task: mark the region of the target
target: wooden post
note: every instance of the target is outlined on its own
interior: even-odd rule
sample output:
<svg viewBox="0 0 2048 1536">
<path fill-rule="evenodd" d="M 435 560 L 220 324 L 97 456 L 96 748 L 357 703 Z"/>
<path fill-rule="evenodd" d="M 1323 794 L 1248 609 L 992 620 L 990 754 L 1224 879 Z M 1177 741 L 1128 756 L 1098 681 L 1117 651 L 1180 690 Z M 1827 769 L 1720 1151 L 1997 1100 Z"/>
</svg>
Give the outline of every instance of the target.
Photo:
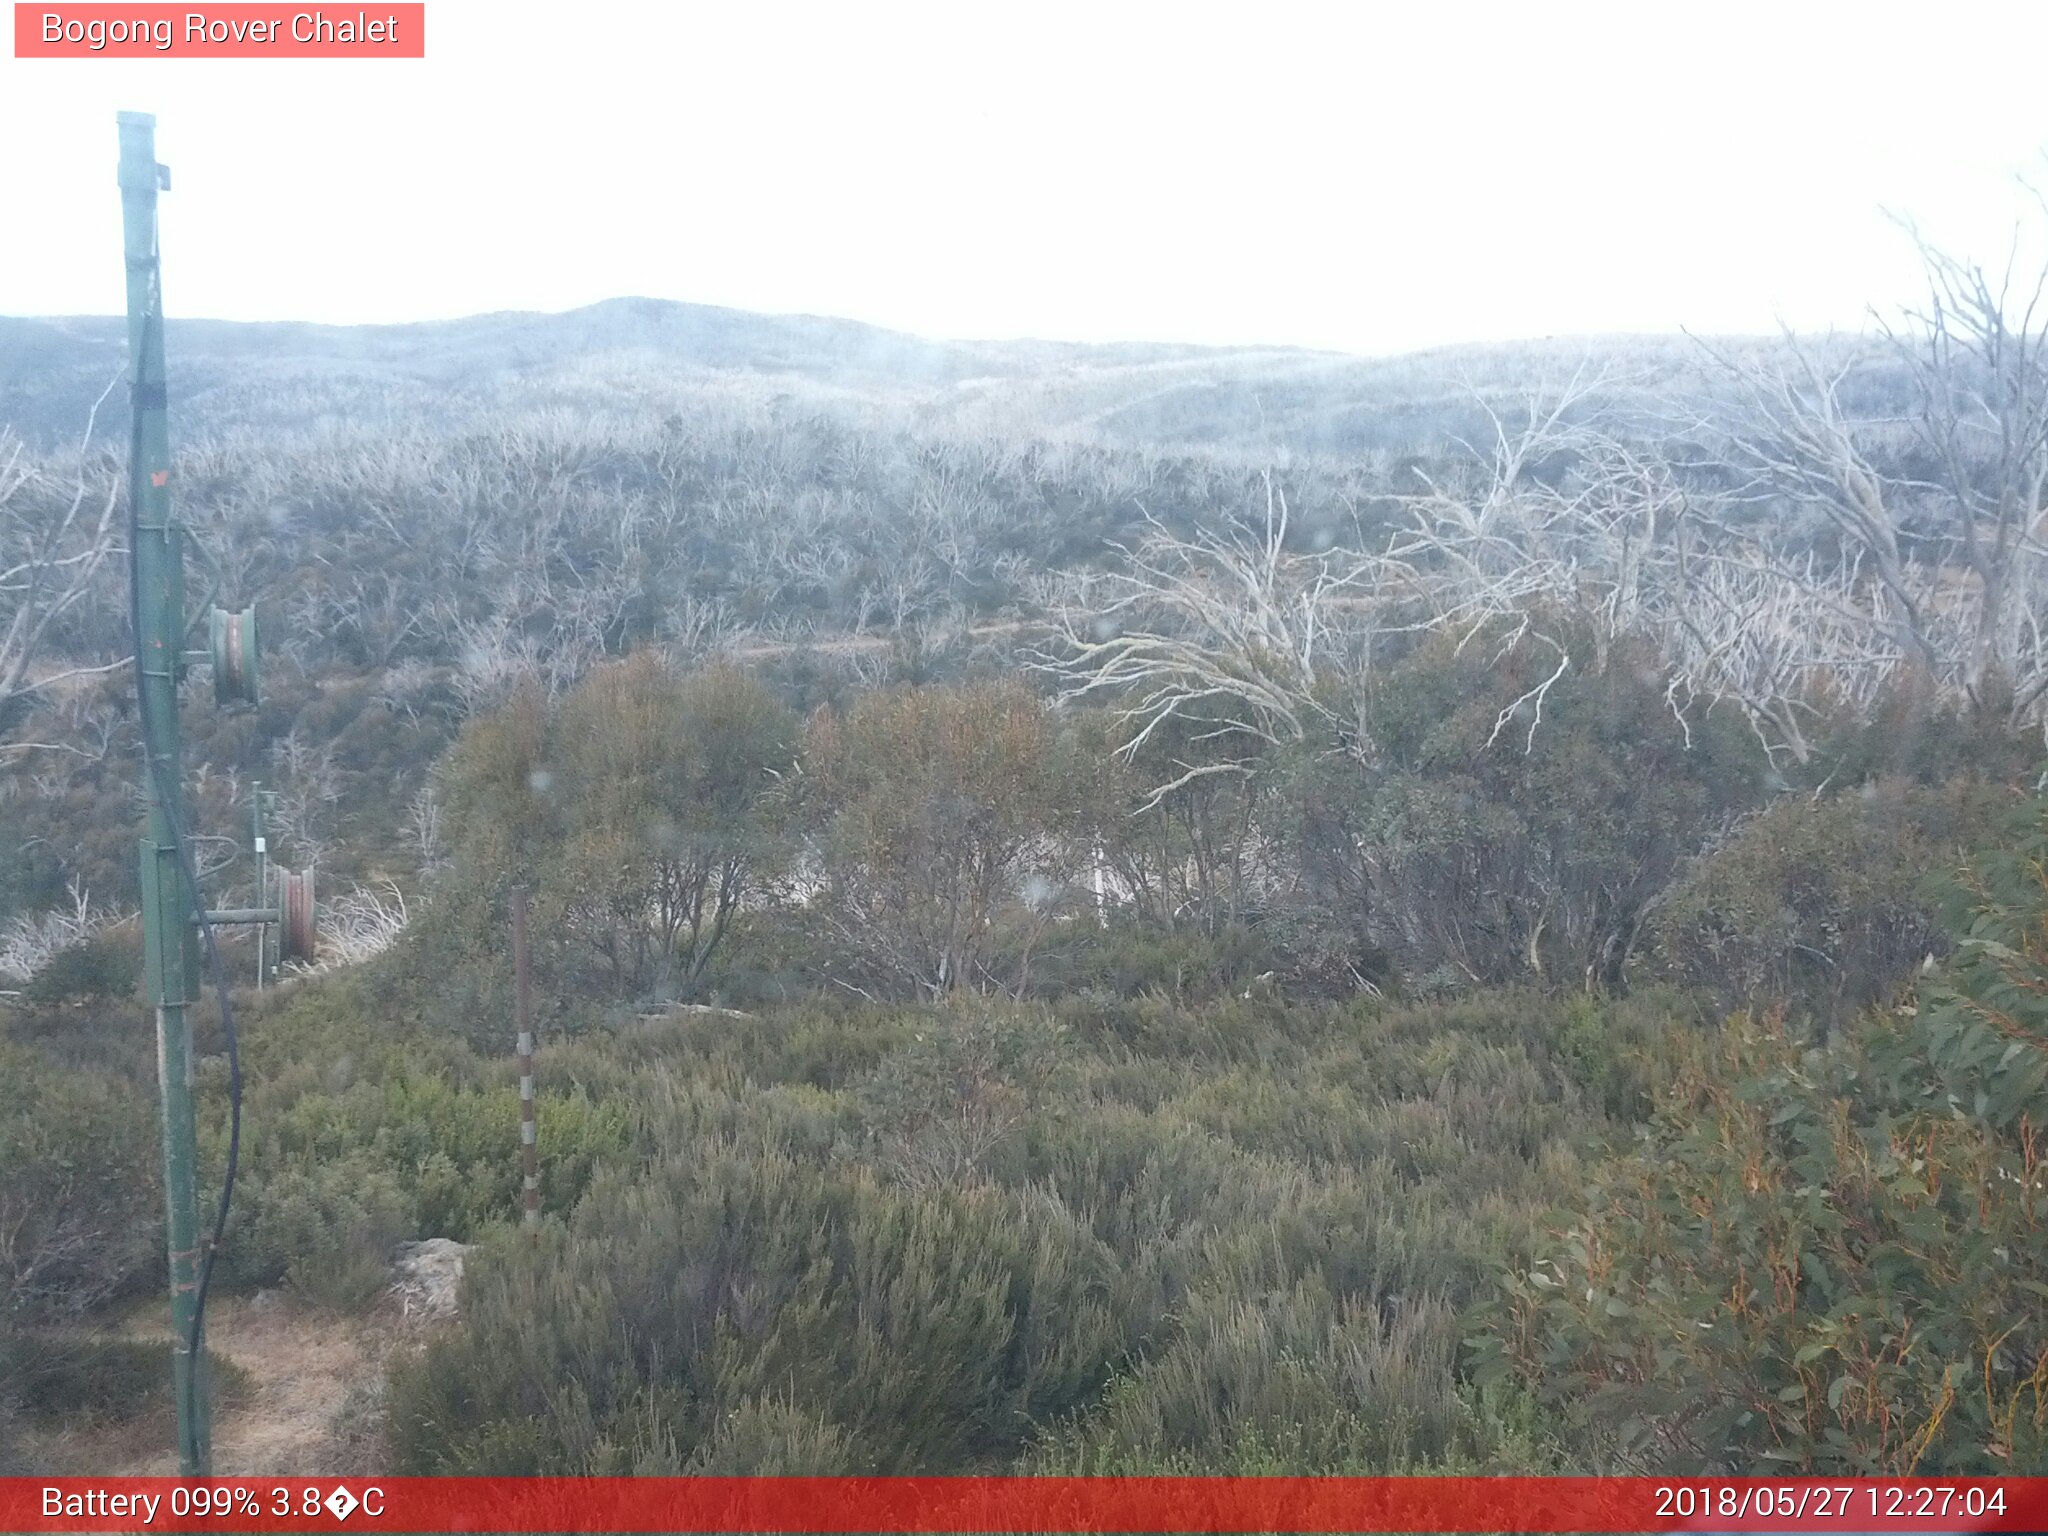
<svg viewBox="0 0 2048 1536">
<path fill-rule="evenodd" d="M 520 1067 L 521 1145 L 523 1209 L 522 1223 L 530 1242 L 537 1243 L 539 1235 L 540 1197 L 537 1149 L 537 1127 L 535 1115 L 534 1038 L 532 1029 L 526 888 L 522 884 L 511 889 L 512 936 L 514 960 L 516 1045 Z"/>
</svg>

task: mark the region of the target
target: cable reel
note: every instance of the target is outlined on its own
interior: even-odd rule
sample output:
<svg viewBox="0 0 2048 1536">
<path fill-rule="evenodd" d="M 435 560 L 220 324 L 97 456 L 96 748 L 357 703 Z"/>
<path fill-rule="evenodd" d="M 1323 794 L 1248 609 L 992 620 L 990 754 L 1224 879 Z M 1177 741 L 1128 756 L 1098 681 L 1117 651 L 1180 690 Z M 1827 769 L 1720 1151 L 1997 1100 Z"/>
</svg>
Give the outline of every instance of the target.
<svg viewBox="0 0 2048 1536">
<path fill-rule="evenodd" d="M 318 947 L 318 929 L 314 871 L 310 868 L 302 872 L 279 870 L 279 958 L 281 962 L 310 963 L 315 959 Z"/>
<path fill-rule="evenodd" d="M 259 701 L 259 656 L 256 614 L 253 605 L 238 612 L 216 606 L 211 609 L 209 654 L 217 704 L 241 702 L 254 704 Z"/>
</svg>

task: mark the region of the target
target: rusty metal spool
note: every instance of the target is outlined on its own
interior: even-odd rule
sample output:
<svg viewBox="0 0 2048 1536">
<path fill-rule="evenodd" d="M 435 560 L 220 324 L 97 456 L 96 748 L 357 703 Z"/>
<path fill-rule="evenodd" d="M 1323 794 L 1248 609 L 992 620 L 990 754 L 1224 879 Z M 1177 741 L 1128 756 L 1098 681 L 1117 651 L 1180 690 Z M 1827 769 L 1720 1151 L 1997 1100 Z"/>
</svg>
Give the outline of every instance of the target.
<svg viewBox="0 0 2048 1536">
<path fill-rule="evenodd" d="M 313 869 L 302 872 L 280 871 L 280 905 L 282 917 L 279 927 L 279 958 L 281 962 L 312 962 L 317 952 L 317 930 Z"/>
<path fill-rule="evenodd" d="M 236 613 L 215 606 L 210 613 L 210 650 L 216 703 L 258 702 L 259 658 L 255 610 L 252 606 Z"/>
</svg>

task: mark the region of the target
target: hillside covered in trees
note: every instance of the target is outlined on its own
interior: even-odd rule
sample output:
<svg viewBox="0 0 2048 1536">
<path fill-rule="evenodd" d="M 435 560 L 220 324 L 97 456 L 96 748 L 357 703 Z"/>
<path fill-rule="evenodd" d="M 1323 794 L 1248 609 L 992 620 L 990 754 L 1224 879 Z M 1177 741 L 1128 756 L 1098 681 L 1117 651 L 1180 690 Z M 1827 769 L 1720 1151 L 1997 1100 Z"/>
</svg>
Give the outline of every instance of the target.
<svg viewBox="0 0 2048 1536">
<path fill-rule="evenodd" d="M 336 1450 L 337 1469 L 430 1472 L 2048 1471 L 2048 801 L 2048 546 L 2048 331 L 1983 273 L 1928 250 L 1932 303 L 1874 338 L 1543 343 L 1376 361 L 1294 351 L 948 343 L 645 301 L 407 328 L 171 326 L 177 496 L 219 603 L 261 612 L 267 674 L 260 704 L 184 703 L 195 839 L 216 906 L 251 897 L 250 797 L 272 790 L 273 856 L 318 873 L 327 928 L 317 960 L 242 1003 L 242 1178 L 219 1269 L 227 1293 L 349 1315 L 387 1306 L 394 1248 L 427 1237 L 470 1244 L 460 1315 L 399 1352 Z M 152 1045 L 137 993 L 135 743 L 119 530 L 121 328 L 109 321 L 0 322 L 0 1047 L 0 1471 L 57 1470 L 136 1394 L 124 1319 L 161 1286 Z M 507 905 L 514 884 L 532 891 L 545 1224 L 520 1242 Z M 210 1036 L 201 1076 L 210 1177 L 225 1158 L 227 1066 Z"/>
</svg>

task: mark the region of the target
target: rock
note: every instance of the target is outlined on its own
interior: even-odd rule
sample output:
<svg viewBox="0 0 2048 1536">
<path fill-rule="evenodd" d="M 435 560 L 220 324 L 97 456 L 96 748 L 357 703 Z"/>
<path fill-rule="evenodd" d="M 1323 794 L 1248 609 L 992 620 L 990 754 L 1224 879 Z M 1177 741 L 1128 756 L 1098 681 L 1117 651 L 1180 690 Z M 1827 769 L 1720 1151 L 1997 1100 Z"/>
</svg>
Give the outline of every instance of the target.
<svg viewBox="0 0 2048 1536">
<path fill-rule="evenodd" d="M 451 1318 L 458 1314 L 460 1283 L 469 1246 L 443 1237 L 401 1244 L 394 1254 L 395 1277 L 391 1290 L 406 1316 L 432 1319 Z"/>
<path fill-rule="evenodd" d="M 283 1302 L 283 1292 L 277 1288 L 264 1288 L 256 1291 L 249 1299 L 247 1306 L 251 1313 L 267 1313 L 278 1310 Z"/>
<path fill-rule="evenodd" d="M 656 1010 L 636 1012 L 635 1017 L 642 1022 L 658 1022 L 681 1014 L 708 1015 L 739 1019 L 753 1019 L 755 1015 L 746 1011 L 725 1007 L 696 1003 L 678 1003 Z"/>
</svg>

